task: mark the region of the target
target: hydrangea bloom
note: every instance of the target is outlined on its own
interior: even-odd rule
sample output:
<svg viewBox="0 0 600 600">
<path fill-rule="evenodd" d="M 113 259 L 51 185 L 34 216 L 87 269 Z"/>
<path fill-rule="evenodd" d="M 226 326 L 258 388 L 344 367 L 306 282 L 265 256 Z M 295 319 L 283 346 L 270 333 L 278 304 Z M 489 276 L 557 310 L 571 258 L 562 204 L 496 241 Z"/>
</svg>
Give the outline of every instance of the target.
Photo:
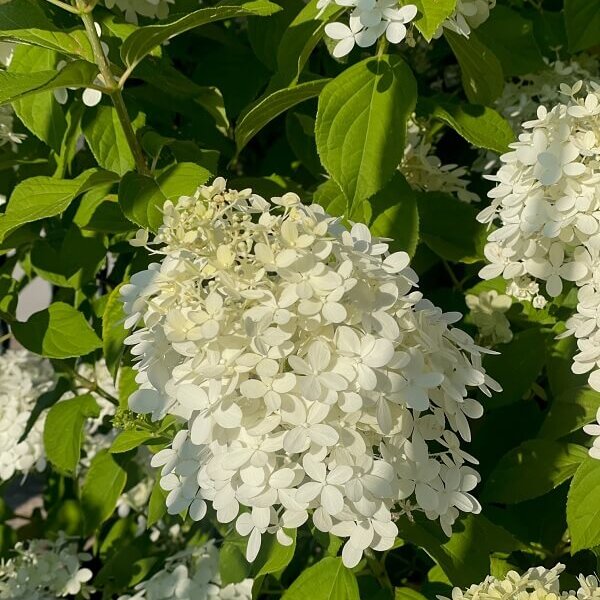
<svg viewBox="0 0 600 600">
<path fill-rule="evenodd" d="M 326 24 L 325 33 L 331 38 L 337 42 L 333 50 L 333 57 L 342 57 L 350 53 L 356 44 L 362 48 L 372 46 L 380 37 L 385 36 L 390 43 L 397 44 L 403 41 L 407 34 L 407 26 L 415 17 L 417 13 L 417 6 L 410 4 L 400 6 L 398 0 L 320 0 L 317 7 L 323 10 L 333 1 L 340 6 L 352 8 L 348 24 L 337 22 Z"/>
<path fill-rule="evenodd" d="M 46 464 L 42 439 L 44 422 L 44 415 L 39 418 L 24 441 L 18 442 L 25 431 L 29 417 L 39 395 L 49 390 L 53 383 L 53 372 L 50 363 L 24 350 L 6 350 L 0 357 L 0 480 L 9 480 L 16 472 L 27 473 L 32 470 L 43 470 Z"/>
<path fill-rule="evenodd" d="M 468 38 L 474 28 L 475 29 L 485 22 L 490 17 L 490 10 L 494 8 L 496 4 L 496 0 L 457 0 L 456 7 L 454 13 L 444 21 L 435 36 L 440 36 L 444 28 Z"/>
<path fill-rule="evenodd" d="M 479 330 L 481 337 L 485 340 L 489 341 L 492 345 L 511 341 L 513 335 L 510 327 L 510 323 L 504 314 L 511 308 L 512 301 L 510 297 L 504 294 L 500 294 L 495 290 L 488 290 L 477 295 L 471 294 L 467 294 L 465 299 L 466 303 L 470 310 L 470 317 L 472 322 Z"/>
<path fill-rule="evenodd" d="M 173 599 L 182 600 L 251 600 L 253 579 L 246 579 L 239 583 L 221 586 L 219 572 L 219 552 L 212 541 L 205 545 L 190 551 L 185 551 L 168 559 L 165 568 L 149 579 L 138 584 L 134 595 L 121 596 L 118 600 L 169 600 Z"/>
<path fill-rule="evenodd" d="M 186 418 L 187 426 L 177 433 L 171 446 L 154 455 L 152 465 L 162 467 L 161 486 L 168 491 L 168 511 L 175 515 L 188 508 L 192 519 L 202 519 L 210 500 L 220 522 L 235 522 L 239 534 L 249 537 L 247 556 L 250 561 L 258 554 L 262 533 L 276 533 L 281 543 L 291 542 L 282 529 L 300 527 L 311 515 L 317 529 L 349 539 L 342 554 L 347 565 L 357 564 L 365 548 L 390 549 L 397 533 L 391 511 L 414 506 L 442 524 L 448 534 L 459 511 L 478 512 L 481 506 L 470 493 L 478 481 L 478 473 L 464 463 L 476 461 L 461 449 L 459 438 L 470 440 L 468 419 L 482 415 L 482 405 L 467 396 L 469 387 L 500 389 L 481 367 L 481 349 L 466 333 L 451 326 L 461 314 L 445 314 L 412 289 L 418 281 L 405 252 L 388 254 L 387 244 L 371 237 L 367 227 L 358 223 L 349 231 L 317 206 L 305 207 L 294 193 L 267 201 L 249 191 L 226 191 L 224 179 L 216 179 L 212 186 L 199 188 L 195 195 L 164 204 L 164 222 L 153 242 L 160 260 L 134 276 L 122 289 L 128 328 L 141 321 L 141 327 L 126 340 L 137 360 L 139 390 L 129 398 L 130 409 L 159 419 L 168 413 Z M 133 243 L 145 245 L 148 233 L 140 232 Z"/>
<path fill-rule="evenodd" d="M 599 407 L 596 417 L 596 422 L 583 427 L 584 432 L 594 437 L 593 444 L 589 451 L 589 455 L 593 458 L 600 460 L 600 409 Z"/>
<path fill-rule="evenodd" d="M 490 234 L 485 249 L 485 254 L 490 264 L 481 269 L 480 276 L 489 279 L 500 276 L 509 281 L 534 279 L 545 282 L 545 291 L 552 299 L 563 292 L 563 281 L 575 282 L 579 287 L 577 313 L 567 321 L 567 335 L 574 334 L 578 340 L 579 353 L 575 357 L 573 367 L 575 373 L 590 373 L 589 382 L 594 389 L 600 390 L 600 330 L 597 317 L 600 306 L 599 254 L 600 250 L 600 224 L 597 210 L 600 200 L 600 136 L 597 125 L 600 108 L 600 86 L 590 83 L 590 91 L 581 97 L 576 96 L 583 84 L 579 82 L 572 88 L 563 83 L 562 90 L 568 100 L 549 110 L 540 105 L 536 120 L 524 123 L 525 132 L 511 146 L 512 150 L 501 157 L 503 164 L 495 176 L 490 177 L 498 185 L 488 193 L 493 203 L 478 215 L 480 221 L 490 223 L 499 217 L 501 226 Z"/>
<path fill-rule="evenodd" d="M 525 574 L 521 575 L 514 571 L 510 571 L 502 580 L 489 576 L 480 584 L 473 585 L 464 591 L 459 588 L 454 588 L 452 595 L 452 600 L 497 600 L 501 598 L 525 600 L 594 600 L 600 598 L 600 589 L 598 579 L 594 576 L 585 577 L 581 574 L 578 579 L 579 585 L 578 590 L 561 591 L 560 586 L 559 576 L 564 570 L 564 565 L 560 564 L 549 570 L 542 567 L 530 568 Z M 438 597 L 442 600 L 451 600 L 446 598 Z"/>
<path fill-rule="evenodd" d="M 468 203 L 480 200 L 476 193 L 470 192 L 467 188 L 469 181 L 464 178 L 468 170 L 455 164 L 442 164 L 441 160 L 435 154 L 431 144 L 425 137 L 425 129 L 413 118 L 408 121 L 406 144 L 403 159 L 399 169 L 412 187 L 420 191 L 437 192 L 443 192 L 457 195 L 460 200 Z"/>
<path fill-rule="evenodd" d="M 90 589 L 87 583 L 92 578 L 92 573 L 89 569 L 81 567 L 81 562 L 91 559 L 91 555 L 77 552 L 77 543 L 69 543 L 62 534 L 56 541 L 44 540 L 32 540 L 17 543 L 14 549 L 16 556 L 0 563 L 0 599 L 15 600 L 52 600 L 65 597 L 73 598 L 78 594 L 88 599 Z"/>
<path fill-rule="evenodd" d="M 161 19 L 168 17 L 169 13 L 169 5 L 174 3 L 174 0 L 105 0 L 104 3 L 109 10 L 116 6 L 116 7 L 123 12 L 127 21 L 138 24 L 138 16 Z"/>
</svg>

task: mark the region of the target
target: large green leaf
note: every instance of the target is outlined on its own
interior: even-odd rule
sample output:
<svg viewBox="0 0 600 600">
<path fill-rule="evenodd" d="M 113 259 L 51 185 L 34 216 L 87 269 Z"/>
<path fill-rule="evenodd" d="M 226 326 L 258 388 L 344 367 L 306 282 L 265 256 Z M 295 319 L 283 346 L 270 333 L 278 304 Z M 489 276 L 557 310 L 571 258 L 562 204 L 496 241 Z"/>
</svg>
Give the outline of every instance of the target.
<svg viewBox="0 0 600 600">
<path fill-rule="evenodd" d="M 187 31 L 206 24 L 233 18 L 248 16 L 267 16 L 281 10 L 279 6 L 267 0 L 226 0 L 213 7 L 199 9 L 169 23 L 149 26 L 139 28 L 127 37 L 121 48 L 121 55 L 124 62 L 130 67 L 134 67 L 155 48 L 170 39 Z"/>
<path fill-rule="evenodd" d="M 320 94 L 316 125 L 316 142 L 321 161 L 331 176 L 343 191 L 348 201 L 348 214 L 352 213 L 353 207 L 368 199 L 384 187 L 394 174 L 403 155 L 407 119 L 414 110 L 416 99 L 416 83 L 411 71 L 399 56 L 383 55 L 364 60 L 347 69 L 327 84 Z"/>
<path fill-rule="evenodd" d="M 600 545 L 600 461 L 589 457 L 579 466 L 571 483 L 567 505 L 567 521 L 571 538 L 571 552 L 574 553 L 583 549 L 596 547 Z"/>
<path fill-rule="evenodd" d="M 324 86 L 328 83 L 330 79 L 321 79 L 300 84 L 280 90 L 260 99 L 245 111 L 239 118 L 235 133 L 237 151 L 240 152 L 252 138 L 267 124 L 276 117 L 299 103 L 319 95 Z"/>
<path fill-rule="evenodd" d="M 83 356 L 101 347 L 101 341 L 88 323 L 83 314 L 71 306 L 61 302 L 55 302 L 48 308 L 35 313 L 25 322 L 12 322 L 12 332 L 19 343 L 32 352 L 45 357 L 58 359 Z"/>
<path fill-rule="evenodd" d="M 419 10 L 417 17 L 414 21 L 415 25 L 427 40 L 430 41 L 445 19 L 451 15 L 454 11 L 456 6 L 457 0 L 414 0 L 413 2 Z"/>
<path fill-rule="evenodd" d="M 86 87 L 92 84 L 98 72 L 98 68 L 91 63 L 81 60 L 69 62 L 61 71 L 51 70 L 18 73 L 7 71 L 0 71 L 0 105 L 12 102 L 31 95 L 59 88 L 77 88 Z"/>
<path fill-rule="evenodd" d="M 418 107 L 419 111 L 443 122 L 450 126 L 460 135 L 476 147 L 489 149 L 500 154 L 508 151 L 508 145 L 515 140 L 515 136 L 509 123 L 495 110 L 486 106 L 455 102 L 450 100 L 446 97 L 419 98 Z"/>
<path fill-rule="evenodd" d="M 565 0 L 565 20 L 570 52 L 578 52 L 594 46 L 600 45 L 600 3 L 595 0 Z"/>
<path fill-rule="evenodd" d="M 94 457 L 86 474 L 81 492 L 81 502 L 84 512 L 84 525 L 86 534 L 90 534 L 109 518 L 116 508 L 116 504 L 125 486 L 127 479 L 127 474 L 125 470 L 117 461 L 114 456 L 104 449 L 98 452 Z"/>
<path fill-rule="evenodd" d="M 64 180 L 40 176 L 26 179 L 15 188 L 10 198 L 5 214 L 0 215 L 0 241 L 4 240 L 6 236 L 19 227 L 25 224 L 61 214 L 77 196 L 95 187 L 105 185 L 117 180 L 117 176 L 113 173 L 96 169 L 89 169 L 72 180 Z"/>
<path fill-rule="evenodd" d="M 99 407 L 93 395 L 88 394 L 61 401 L 53 405 L 48 412 L 45 422 L 43 435 L 45 452 L 48 459 L 57 469 L 68 474 L 74 474 L 80 457 L 84 423 L 88 418 L 97 417 L 100 413 Z"/>
<path fill-rule="evenodd" d="M 67 31 L 59 29 L 55 24 L 48 19 L 37 0 L 10 0 L 12 1 L 0 4 L 0 38 L 7 38 L 13 41 L 39 46 L 62 53 L 82 58 L 94 63 L 92 47 L 83 28 Z"/>
<path fill-rule="evenodd" d="M 305 569 L 283 594 L 282 600 L 327 600 L 360 600 L 357 581 L 352 571 L 346 568 L 339 557 L 328 557 L 321 560 L 309 568 Z"/>
<path fill-rule="evenodd" d="M 540 439 L 533 439 L 525 442 L 512 450 L 501 459 L 486 482 L 483 498 L 487 501 L 513 504 L 538 497 L 554 489 L 574 475 L 578 467 L 586 457 L 587 453 L 583 447 L 573 444 Z"/>
<path fill-rule="evenodd" d="M 540 431 L 540 436 L 551 439 L 557 439 L 579 429 L 594 420 L 600 405 L 600 394 L 587 386 L 564 392 L 554 398 Z"/>
<path fill-rule="evenodd" d="M 457 59 L 461 69 L 463 87 L 470 102 L 478 104 L 491 105 L 495 99 L 499 97 L 504 86 L 503 73 L 501 63 L 491 50 L 481 42 L 475 32 L 471 32 L 468 39 L 456 33 L 446 30 L 444 34 Z"/>
<path fill-rule="evenodd" d="M 108 369 L 115 379 L 118 370 L 121 358 L 125 349 L 124 341 L 128 334 L 124 327 L 123 323 L 125 319 L 125 315 L 120 295 L 121 288 L 123 284 L 119 284 L 109 295 L 104 310 L 102 322 L 102 328 L 103 350 L 106 363 Z"/>
</svg>

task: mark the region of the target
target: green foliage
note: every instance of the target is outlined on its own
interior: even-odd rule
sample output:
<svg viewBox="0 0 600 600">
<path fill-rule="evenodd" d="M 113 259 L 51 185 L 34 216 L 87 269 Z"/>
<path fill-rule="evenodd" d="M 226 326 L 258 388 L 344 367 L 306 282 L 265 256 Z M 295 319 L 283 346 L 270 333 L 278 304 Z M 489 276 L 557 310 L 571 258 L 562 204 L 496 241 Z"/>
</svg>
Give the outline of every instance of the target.
<svg viewBox="0 0 600 600">
<path fill-rule="evenodd" d="M 600 464 L 596 459 L 588 458 L 578 467 L 569 491 L 567 507 L 567 521 L 572 541 L 572 553 L 582 549 L 591 548 L 600 545 L 600 524 L 598 520 L 598 509 L 600 501 Z"/>
<path fill-rule="evenodd" d="M 415 23 L 416 26 L 426 39 L 430 41 L 438 30 L 445 19 L 453 13 L 456 7 L 457 0 L 415 0 L 415 4 L 419 10 Z"/>
</svg>

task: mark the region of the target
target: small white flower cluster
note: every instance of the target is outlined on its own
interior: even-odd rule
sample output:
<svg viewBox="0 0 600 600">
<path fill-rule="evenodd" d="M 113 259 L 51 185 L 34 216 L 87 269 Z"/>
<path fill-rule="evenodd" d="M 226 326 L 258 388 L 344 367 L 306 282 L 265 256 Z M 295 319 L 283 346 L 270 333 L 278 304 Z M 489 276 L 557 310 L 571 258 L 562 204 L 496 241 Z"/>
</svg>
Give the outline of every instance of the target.
<svg viewBox="0 0 600 600">
<path fill-rule="evenodd" d="M 75 596 L 89 598 L 90 587 L 86 584 L 92 577 L 92 573 L 89 569 L 81 567 L 81 562 L 92 559 L 89 554 L 78 552 L 76 543 L 71 543 L 61 534 L 56 541 L 36 539 L 17 543 L 14 549 L 16 556 L 0 562 L 0 599 L 13 600 L 53 600 L 57 598 L 74 598 Z"/>
<path fill-rule="evenodd" d="M 25 474 L 32 470 L 42 471 L 46 464 L 42 439 L 44 422 L 44 415 L 40 416 L 24 441 L 18 442 L 25 431 L 28 420 L 38 397 L 53 386 L 54 375 L 50 363 L 24 350 L 6 350 L 0 357 L 0 480 L 8 480 L 17 472 Z"/>
<path fill-rule="evenodd" d="M 211 540 L 205 545 L 192 550 L 187 550 L 168 559 L 164 568 L 149 579 L 140 583 L 136 587 L 136 592 L 132 595 L 121 596 L 118 600 L 251 600 L 253 579 L 246 579 L 239 583 L 221 586 L 219 571 L 219 552 Z"/>
<path fill-rule="evenodd" d="M 7 143 L 13 144 L 13 149 L 15 144 L 19 144 L 26 136 L 22 134 L 18 134 L 13 131 L 14 125 L 14 113 L 10 104 L 0 106 L 0 147 Z M 12 60 L 15 44 L 11 42 L 0 42 L 0 65 L 7 68 Z"/>
<path fill-rule="evenodd" d="M 513 337 L 509 322 L 505 314 L 510 308 L 512 304 L 512 300 L 508 295 L 500 294 L 495 290 L 488 290 L 477 295 L 471 294 L 466 294 L 465 301 L 470 311 L 470 318 L 472 322 L 478 329 L 483 340 L 487 341 L 493 345 L 500 343 L 506 343 L 511 341 Z"/>
<path fill-rule="evenodd" d="M 468 38 L 472 30 L 477 28 L 489 18 L 490 12 L 496 5 L 496 0 L 457 0 L 456 7 L 454 13 L 443 22 L 435 37 L 441 36 L 443 29 L 447 29 Z"/>
<path fill-rule="evenodd" d="M 441 160 L 435 154 L 431 144 L 426 138 L 425 133 L 426 129 L 413 118 L 408 121 L 407 128 L 407 135 L 404 156 L 399 169 L 413 189 L 430 192 L 441 192 L 455 194 L 462 201 L 467 203 L 480 201 L 476 193 L 470 192 L 467 188 L 469 181 L 464 178 L 468 170 L 455 164 L 442 164 Z"/>
<path fill-rule="evenodd" d="M 600 86 L 591 82 L 587 93 L 577 96 L 584 85 L 579 81 L 572 88 L 565 84 L 560 87 L 567 100 L 548 111 L 543 105 L 538 108 L 537 119 L 524 123 L 525 131 L 501 159 L 503 164 L 496 175 L 488 177 L 498 185 L 488 193 L 493 202 L 477 216 L 481 222 L 491 223 L 498 217 L 501 226 L 489 234 L 484 253 L 489 262 L 480 272 L 481 278 L 490 279 L 500 276 L 514 283 L 517 289 L 527 290 L 531 278 L 544 281 L 547 294 L 553 299 L 563 292 L 563 280 L 573 282 L 579 287 L 577 313 L 567 321 L 567 330 L 563 336 L 575 334 L 579 349 L 572 368 L 575 373 L 591 373 L 588 380 L 593 389 L 600 391 L 600 207 Z"/>
<path fill-rule="evenodd" d="M 482 583 L 473 585 L 463 591 L 459 588 L 454 588 L 452 592 L 452 600 L 497 600 L 501 599 L 536 600 L 593 600 L 600 599 L 600 589 L 598 579 L 594 576 L 585 577 L 580 574 L 578 581 L 580 586 L 577 590 L 561 591 L 559 577 L 564 570 L 564 565 L 560 564 L 549 570 L 542 567 L 531 568 L 525 574 L 521 575 L 515 571 L 510 571 L 502 580 L 489 575 Z M 450 600 L 450 599 L 439 596 L 440 600 Z"/>
<path fill-rule="evenodd" d="M 169 4 L 173 4 L 175 0 L 103 0 L 106 8 L 111 9 L 116 6 L 119 10 L 123 12 L 127 21 L 136 24 L 138 23 L 138 16 L 160 19 L 165 19 L 169 14 Z"/>
<path fill-rule="evenodd" d="M 364 48 L 374 45 L 380 37 L 385 36 L 390 43 L 397 44 L 403 41 L 407 34 L 407 25 L 417 16 L 417 7 L 411 3 L 400 7 L 399 0 L 319 0 L 316 7 L 323 11 L 333 2 L 338 5 L 352 9 L 348 25 L 340 22 L 328 23 L 325 27 L 325 33 L 332 39 L 337 41 L 332 53 L 334 57 L 340 58 L 350 53 L 355 45 Z"/>
<path fill-rule="evenodd" d="M 366 225 L 357 224 L 349 231 L 317 206 L 304 206 L 294 193 L 267 201 L 248 190 L 227 192 L 223 178 L 164 207 L 164 221 L 154 241 L 163 260 L 134 275 L 122 289 L 128 328 L 143 320 L 142 327 L 126 339 L 137 361 L 139 389 L 129 398 L 130 409 L 160 419 L 166 414 L 182 415 L 189 424 L 175 436 L 171 447 L 154 455 L 152 465 L 162 467 L 161 486 L 168 491 L 167 504 L 171 515 L 186 510 L 195 521 L 206 515 L 206 501 L 211 501 L 221 523 L 236 521 L 237 532 L 249 538 L 247 557 L 251 562 L 259 551 L 262 533 L 276 533 L 281 543 L 291 543 L 283 528 L 299 528 L 311 515 L 316 528 L 349 539 L 342 552 L 346 565 L 355 566 L 368 546 L 380 551 L 391 547 L 398 532 L 391 515 L 394 508 L 423 510 L 429 519 L 439 519 L 448 536 L 459 511 L 478 512 L 481 506 L 470 493 L 480 479 L 476 471 L 464 463 L 477 461 L 461 449 L 459 437 L 470 440 L 469 419 L 481 416 L 483 406 L 469 397 L 469 388 L 500 389 L 481 367 L 481 351 L 469 335 L 449 325 L 460 319 L 460 313 L 445 314 L 412 289 L 417 280 L 405 252 L 387 253 L 387 244 L 372 238 Z M 148 232 L 140 231 L 133 244 L 147 245 Z"/>
</svg>

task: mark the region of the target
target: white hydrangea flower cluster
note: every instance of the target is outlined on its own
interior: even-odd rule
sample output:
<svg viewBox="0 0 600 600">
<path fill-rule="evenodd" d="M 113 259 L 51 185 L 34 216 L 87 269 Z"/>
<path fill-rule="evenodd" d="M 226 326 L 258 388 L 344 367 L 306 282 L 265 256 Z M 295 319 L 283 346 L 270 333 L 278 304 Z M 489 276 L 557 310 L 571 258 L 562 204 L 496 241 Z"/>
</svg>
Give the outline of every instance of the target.
<svg viewBox="0 0 600 600">
<path fill-rule="evenodd" d="M 25 431 L 27 423 L 38 397 L 53 386 L 54 374 L 50 363 L 24 350 L 6 350 L 0 357 L 0 480 L 8 480 L 17 472 L 25 474 L 32 470 L 42 471 L 46 465 L 43 442 L 44 415 L 40 416 L 24 441 L 18 442 Z"/>
<path fill-rule="evenodd" d="M 537 119 L 524 123 L 525 130 L 511 146 L 511 151 L 501 157 L 503 164 L 496 175 L 488 177 L 498 185 L 488 193 L 493 202 L 477 216 L 480 221 L 488 224 L 499 218 L 500 227 L 489 234 L 484 253 L 489 262 L 480 272 L 481 278 L 490 279 L 501 276 L 521 289 L 526 289 L 531 279 L 545 282 L 546 293 L 553 299 L 563 292 L 563 281 L 574 282 L 579 287 L 577 313 L 567 321 L 567 330 L 563 336 L 575 334 L 579 350 L 574 359 L 573 373 L 591 373 L 588 380 L 594 390 L 600 391 L 600 213 L 600 86 L 591 81 L 587 93 L 577 96 L 584 84 L 580 81 L 572 87 L 562 83 L 561 89 L 567 100 L 548 111 L 543 105 L 538 108 Z"/>
<path fill-rule="evenodd" d="M 477 28 L 489 18 L 490 12 L 496 5 L 496 0 L 457 0 L 456 7 L 454 13 L 443 22 L 435 37 L 441 36 L 443 29 L 447 29 L 468 38 L 472 30 Z"/>
<path fill-rule="evenodd" d="M 332 53 L 334 57 L 340 58 L 350 53 L 355 45 L 364 48 L 374 45 L 380 37 L 385 36 L 390 43 L 397 44 L 403 41 L 407 35 L 407 25 L 417 16 L 417 7 L 412 4 L 400 5 L 399 0 L 319 0 L 316 7 L 323 11 L 333 2 L 337 5 L 351 9 L 348 25 L 340 22 L 328 23 L 325 27 L 325 33 L 332 39 L 337 41 Z"/>
<path fill-rule="evenodd" d="M 404 156 L 399 168 L 409 184 L 415 189 L 421 191 L 456 194 L 460 200 L 467 203 L 480 201 L 478 195 L 466 189 L 470 181 L 464 178 L 468 170 L 455 164 L 444 164 L 435 153 L 431 143 L 425 138 L 426 129 L 413 117 L 407 122 L 407 135 Z"/>
<path fill-rule="evenodd" d="M 470 493 L 479 480 L 477 472 L 465 463 L 477 461 L 462 450 L 459 438 L 470 440 L 469 419 L 481 416 L 483 407 L 469 396 L 469 388 L 500 389 L 481 367 L 482 351 L 468 334 L 449 325 L 460 319 L 460 313 L 445 314 L 412 289 L 418 280 L 404 251 L 388 255 L 386 243 L 372 238 L 366 226 L 358 223 L 349 231 L 317 206 L 305 207 L 294 193 L 267 201 L 249 191 L 227 191 L 221 177 L 210 186 L 201 186 L 195 195 L 164 204 L 164 221 L 154 241 L 161 261 L 134 275 L 122 289 L 128 328 L 142 321 L 142 327 L 125 340 L 137 360 L 139 390 L 129 398 L 130 409 L 159 419 L 169 413 L 187 418 L 187 427 L 177 433 L 171 447 L 156 454 L 151 463 L 162 468 L 161 486 L 168 491 L 168 511 L 175 515 L 187 509 L 194 520 L 202 519 L 210 500 L 221 523 L 235 522 L 239 534 L 249 537 L 247 556 L 251 562 L 259 551 L 262 533 L 276 533 L 281 543 L 291 543 L 283 528 L 298 528 L 310 518 L 319 530 L 349 539 L 342 552 L 346 565 L 355 566 L 367 547 L 382 551 L 391 547 L 398 532 L 391 513 L 395 508 L 423 510 L 430 519 L 439 519 L 447 534 L 460 511 L 479 512 L 481 506 Z M 141 231 L 133 244 L 146 245 L 149 234 Z"/>
<path fill-rule="evenodd" d="M 169 13 L 169 5 L 174 3 L 174 0 L 104 0 L 105 5 L 109 10 L 116 6 L 119 10 L 123 12 L 127 21 L 136 24 L 138 23 L 138 16 L 159 19 L 164 19 L 168 17 Z"/>
<path fill-rule="evenodd" d="M 211 540 L 205 545 L 195 549 L 182 552 L 168 559 L 164 569 L 155 574 L 152 578 L 137 585 L 135 594 L 122 596 L 118 600 L 169 600 L 173 599 L 182 600 L 251 600 L 253 579 L 246 579 L 239 583 L 221 586 L 219 571 L 219 551 Z"/>
<path fill-rule="evenodd" d="M 510 308 L 512 304 L 512 300 L 508 295 L 500 294 L 495 290 L 482 291 L 479 295 L 470 294 L 466 294 L 465 301 L 470 311 L 470 318 L 473 323 L 478 328 L 481 338 L 493 345 L 500 343 L 506 343 L 511 341 L 513 337 L 510 327 L 510 323 L 505 314 Z"/>
<path fill-rule="evenodd" d="M 593 600 L 600 599 L 600 589 L 598 579 L 594 576 L 585 577 L 580 574 L 578 581 L 580 586 L 577 590 L 561 591 L 559 577 L 564 570 L 564 565 L 560 564 L 551 569 L 540 567 L 529 569 L 525 574 L 521 575 L 515 571 L 511 571 L 501 580 L 489 575 L 482 583 L 473 585 L 464 591 L 459 588 L 454 588 L 452 592 L 452 600 L 493 600 L 506 599 L 531 600 Z M 440 600 L 451 600 L 440 596 Z"/>
<path fill-rule="evenodd" d="M 92 577 L 92 573 L 89 569 L 81 567 L 81 562 L 92 559 L 89 554 L 78 552 L 76 543 L 70 543 L 62 534 L 56 541 L 37 539 L 17 543 L 14 549 L 16 557 L 0 561 L 0 599 L 15 600 L 52 600 L 59 598 L 89 597 L 90 587 L 86 584 Z"/>
</svg>

